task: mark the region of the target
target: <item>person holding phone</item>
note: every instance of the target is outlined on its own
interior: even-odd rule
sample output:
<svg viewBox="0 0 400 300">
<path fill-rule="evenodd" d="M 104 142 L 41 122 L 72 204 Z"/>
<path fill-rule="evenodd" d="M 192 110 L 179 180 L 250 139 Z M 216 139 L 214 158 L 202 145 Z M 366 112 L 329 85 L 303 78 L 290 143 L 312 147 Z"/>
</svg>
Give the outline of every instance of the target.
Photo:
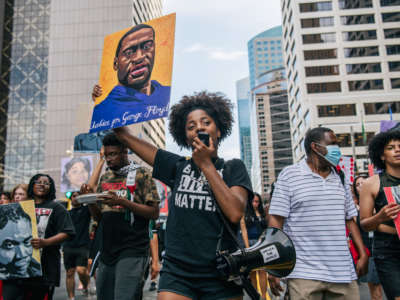
<svg viewBox="0 0 400 300">
<path fill-rule="evenodd" d="M 200 92 L 190 96 L 184 96 L 180 102 L 171 107 L 169 129 L 177 145 L 192 150 L 192 156 L 188 158 L 157 148 L 132 134 L 127 127 L 114 129 L 117 137 L 142 159 L 153 167 L 153 177 L 160 180 L 171 188 L 172 194 L 169 200 L 169 213 L 167 223 L 165 252 L 163 265 L 160 275 L 158 300 L 216 299 L 242 299 L 242 289 L 233 283 L 219 279 L 216 267 L 216 257 L 217 243 L 221 243 L 221 250 L 235 250 L 236 246 L 229 234 L 223 227 L 223 222 L 217 211 L 217 204 L 233 230 L 237 232 L 239 220 L 243 217 L 248 200 L 253 198 L 250 180 L 243 162 L 238 159 L 225 161 L 218 156 L 218 149 L 221 142 L 231 133 L 233 120 L 232 115 L 232 104 L 224 95 L 217 93 Z"/>
</svg>

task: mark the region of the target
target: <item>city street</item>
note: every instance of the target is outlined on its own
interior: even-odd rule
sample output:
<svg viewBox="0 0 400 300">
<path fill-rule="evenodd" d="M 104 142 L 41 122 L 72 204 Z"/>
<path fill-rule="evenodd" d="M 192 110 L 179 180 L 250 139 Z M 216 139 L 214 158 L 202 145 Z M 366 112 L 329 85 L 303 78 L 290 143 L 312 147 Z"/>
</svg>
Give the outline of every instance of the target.
<svg viewBox="0 0 400 300">
<path fill-rule="evenodd" d="M 56 289 L 54 299 L 57 300 L 68 300 L 65 287 L 65 270 L 62 270 L 62 278 L 61 287 L 60 287 Z M 152 292 L 148 291 L 149 287 L 149 281 L 147 281 L 144 290 L 144 296 L 143 300 L 155 300 L 157 295 L 156 291 Z M 370 300 L 369 294 L 368 292 L 368 288 L 366 284 L 362 284 L 360 287 L 360 300 Z M 95 295 L 91 295 L 88 297 L 83 297 L 80 291 L 76 291 L 76 295 L 75 299 L 78 300 L 95 300 L 97 299 Z M 246 296 L 243 300 L 250 300 L 250 298 Z M 94 284 L 94 282 L 92 279 L 91 283 Z M 386 300 L 386 297 L 384 297 L 384 300 Z M 76 276 L 76 281 L 78 280 Z"/>
</svg>

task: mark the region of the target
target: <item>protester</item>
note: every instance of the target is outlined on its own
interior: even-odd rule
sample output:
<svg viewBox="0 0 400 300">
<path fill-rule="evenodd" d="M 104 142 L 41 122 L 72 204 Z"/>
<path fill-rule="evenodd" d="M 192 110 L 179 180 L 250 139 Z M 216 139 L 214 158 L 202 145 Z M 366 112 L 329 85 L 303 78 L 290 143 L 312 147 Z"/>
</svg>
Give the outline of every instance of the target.
<svg viewBox="0 0 400 300">
<path fill-rule="evenodd" d="M 361 190 L 360 207 L 361 226 L 366 231 L 374 231 L 373 254 L 376 268 L 384 291 L 388 300 L 395 299 L 400 299 L 400 241 L 393 221 L 398 215 L 400 211 L 400 207 L 399 203 L 388 204 L 384 191 L 384 187 L 400 186 L 400 131 L 389 131 L 377 134 L 370 142 L 368 147 L 369 157 L 376 168 L 382 170 L 382 172 L 369 178 L 363 185 Z"/>
<path fill-rule="evenodd" d="M 0 204 L 7 204 L 11 202 L 11 194 L 8 192 L 4 191 L 0 193 Z"/>
<path fill-rule="evenodd" d="M 14 202 L 18 202 L 22 201 L 27 200 L 28 194 L 27 196 L 28 186 L 27 184 L 19 184 L 13 188 L 11 195 L 11 201 Z"/>
<path fill-rule="evenodd" d="M 370 291 L 371 300 L 382 300 L 382 287 L 380 283 L 373 258 L 369 258 L 368 269 L 368 273 L 360 278 L 360 281 L 368 283 L 369 293 Z M 353 184 L 354 199 L 355 201 L 356 207 L 359 211 L 359 200 L 361 188 L 364 182 L 367 180 L 368 176 L 366 175 L 359 175 L 354 179 Z M 360 228 L 360 231 L 363 242 L 370 252 L 372 252 L 372 240 L 373 232 L 366 232 Z M 360 218 L 358 214 L 357 220 L 357 224 L 360 225 Z"/>
<path fill-rule="evenodd" d="M 97 193 L 104 193 L 98 198 L 102 200 L 100 204 L 90 204 L 89 208 L 93 217 L 100 223 L 97 235 L 101 233 L 100 259 L 97 271 L 96 286 L 97 296 L 99 300 L 127 299 L 131 300 L 141 287 L 145 269 L 148 265 L 149 247 L 149 219 L 156 219 L 159 213 L 158 204 L 159 198 L 155 184 L 147 170 L 134 162 L 128 160 L 128 150 L 116 137 L 113 132 L 104 137 L 103 142 L 105 159 L 109 170 L 101 177 L 97 187 Z M 84 185 L 82 191 L 87 192 L 92 190 L 89 185 Z"/>
<path fill-rule="evenodd" d="M 242 288 L 219 278 L 215 264 L 217 244 L 221 244 L 221 250 L 231 250 L 238 249 L 229 234 L 224 228 L 223 222 L 217 210 L 217 204 L 235 232 L 244 213 L 247 200 L 252 198 L 251 184 L 244 163 L 237 159 L 225 161 L 217 155 L 220 143 L 232 132 L 232 104 L 222 94 L 201 92 L 190 96 L 184 96 L 182 100 L 171 108 L 169 127 L 171 134 L 178 146 L 192 149 L 192 158 L 186 158 L 155 147 L 149 143 L 131 134 L 127 127 L 115 129 L 118 138 L 143 160 L 153 167 L 153 176 L 172 188 L 172 194 L 169 204 L 168 223 L 166 237 L 165 253 L 159 283 L 159 300 L 179 299 L 242 299 Z M 209 134 L 208 146 L 197 137 L 200 132 Z"/>
<path fill-rule="evenodd" d="M 75 157 L 68 162 L 64 167 L 62 178 L 62 191 L 76 191 L 80 189 L 82 185 L 88 183 L 89 178 L 91 171 L 91 166 L 90 162 L 87 158 L 79 157 Z"/>
<path fill-rule="evenodd" d="M 63 245 L 63 252 L 64 264 L 66 272 L 66 286 L 68 297 L 73 300 L 75 299 L 75 273 L 78 273 L 79 279 L 83 286 L 82 293 L 86 296 L 90 293 L 88 292 L 89 280 L 89 275 L 87 267 L 88 265 L 88 257 L 90 240 L 89 235 L 89 227 L 91 216 L 88 207 L 79 204 L 76 198 L 79 194 L 79 192 L 73 192 L 71 196 L 71 201 L 72 209 L 68 212 L 75 228 L 76 234 L 74 238 L 64 242 Z"/>
<path fill-rule="evenodd" d="M 32 246 L 37 249 L 41 249 L 41 263 L 43 276 L 17 280 L 9 280 L 3 281 L 3 296 L 4 300 L 21 300 L 30 295 L 30 299 L 41 300 L 45 299 L 52 300 L 55 286 L 59 286 L 60 278 L 60 244 L 67 239 L 74 236 L 75 232 L 70 218 L 64 207 L 60 204 L 54 201 L 56 197 L 56 191 L 54 181 L 49 175 L 41 174 L 37 174 L 31 178 L 28 187 L 28 198 L 33 199 L 35 203 L 35 207 L 38 232 L 39 237 L 31 240 Z"/>
<path fill-rule="evenodd" d="M 258 240 L 262 233 L 267 227 L 267 221 L 265 213 L 261 200 L 261 196 L 255 192 L 252 202 L 252 205 L 247 207 L 245 215 L 242 219 L 240 225 L 242 237 L 244 244 L 247 248 L 253 246 Z M 250 273 L 250 276 L 253 286 L 258 289 L 259 292 L 262 296 L 265 295 L 267 288 L 267 273 L 263 270 L 257 270 Z"/>
<path fill-rule="evenodd" d="M 360 299 L 356 272 L 359 276 L 366 273 L 368 260 L 358 227 L 353 218 L 357 216 L 357 211 L 354 204 L 350 188 L 336 171 L 336 166 L 339 162 L 341 154 L 336 136 L 332 130 L 324 127 L 319 127 L 310 130 L 306 133 L 304 145 L 307 158 L 282 170 L 276 182 L 269 210 L 270 215 L 269 226 L 283 229 L 293 241 L 296 252 L 296 265 L 293 271 L 288 277 L 288 287 L 290 298 L 298 300 L 315 299 Z M 355 269 L 345 235 L 346 225 L 350 231 L 360 257 Z M 279 284 L 279 279 L 272 276 L 268 276 L 272 293 L 278 296 L 282 289 Z"/>
</svg>

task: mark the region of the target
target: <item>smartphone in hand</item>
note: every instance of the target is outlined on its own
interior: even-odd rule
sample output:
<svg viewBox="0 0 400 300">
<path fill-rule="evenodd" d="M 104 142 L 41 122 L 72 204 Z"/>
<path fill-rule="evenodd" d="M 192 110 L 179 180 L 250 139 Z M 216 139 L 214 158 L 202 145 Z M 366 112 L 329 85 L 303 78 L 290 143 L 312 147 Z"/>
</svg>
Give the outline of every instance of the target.
<svg viewBox="0 0 400 300">
<path fill-rule="evenodd" d="M 198 137 L 208 148 L 209 146 L 209 139 L 210 137 L 208 133 L 204 132 L 200 132 L 198 133 Z"/>
</svg>

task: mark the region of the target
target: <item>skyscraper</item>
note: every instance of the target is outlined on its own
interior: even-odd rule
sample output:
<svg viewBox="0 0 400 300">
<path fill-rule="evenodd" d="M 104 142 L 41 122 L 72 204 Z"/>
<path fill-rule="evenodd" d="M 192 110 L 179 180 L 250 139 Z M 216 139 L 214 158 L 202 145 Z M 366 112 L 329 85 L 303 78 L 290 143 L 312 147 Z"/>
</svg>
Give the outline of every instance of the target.
<svg viewBox="0 0 400 300">
<path fill-rule="evenodd" d="M 282 68 L 283 66 L 282 37 L 282 26 L 276 26 L 257 35 L 248 41 L 248 53 L 249 65 L 250 83 L 250 87 L 252 90 L 255 86 L 255 82 L 257 77 L 266 72 L 273 69 Z"/>
<path fill-rule="evenodd" d="M 355 155 L 358 160 L 358 167 L 362 168 L 366 155 L 365 138 L 370 139 L 379 129 L 380 120 L 389 120 L 389 106 L 395 119 L 400 119 L 400 0 L 351 0 L 327 1 L 281 0 L 283 24 L 283 47 L 285 54 L 285 65 L 287 70 L 291 127 L 295 162 L 304 157 L 303 141 L 306 130 L 311 127 L 324 126 L 333 129 L 336 133 L 344 155 L 353 155 L 351 134 L 353 130 Z"/>
<path fill-rule="evenodd" d="M 6 132 L 0 130 L 0 166 L 5 166 L 5 172 L 0 171 L 0 176 L 5 177 L 5 188 L 11 188 L 15 183 L 25 182 L 34 173 L 39 171 L 49 173 L 59 183 L 61 158 L 71 154 L 74 136 L 88 130 L 91 117 L 92 102 L 90 98 L 92 87 L 98 80 L 104 36 L 127 27 L 161 16 L 161 0 L 122 0 L 108 1 L 90 0 L 86 1 L 74 0 L 67 1 L 35 0 L 6 0 L 4 18 L 2 61 L 2 73 L 0 106 L 4 107 L 1 126 Z M 165 144 L 164 120 L 155 120 L 147 123 L 135 125 L 135 131 L 162 148 Z M 7 123 L 2 123 L 6 114 L 8 118 Z"/>
<path fill-rule="evenodd" d="M 236 82 L 237 103 L 238 113 L 238 118 L 240 146 L 240 154 L 243 161 L 249 174 L 251 174 L 251 166 L 252 162 L 251 149 L 250 124 L 250 108 L 249 103 L 250 95 L 250 91 L 249 76 Z"/>
</svg>

